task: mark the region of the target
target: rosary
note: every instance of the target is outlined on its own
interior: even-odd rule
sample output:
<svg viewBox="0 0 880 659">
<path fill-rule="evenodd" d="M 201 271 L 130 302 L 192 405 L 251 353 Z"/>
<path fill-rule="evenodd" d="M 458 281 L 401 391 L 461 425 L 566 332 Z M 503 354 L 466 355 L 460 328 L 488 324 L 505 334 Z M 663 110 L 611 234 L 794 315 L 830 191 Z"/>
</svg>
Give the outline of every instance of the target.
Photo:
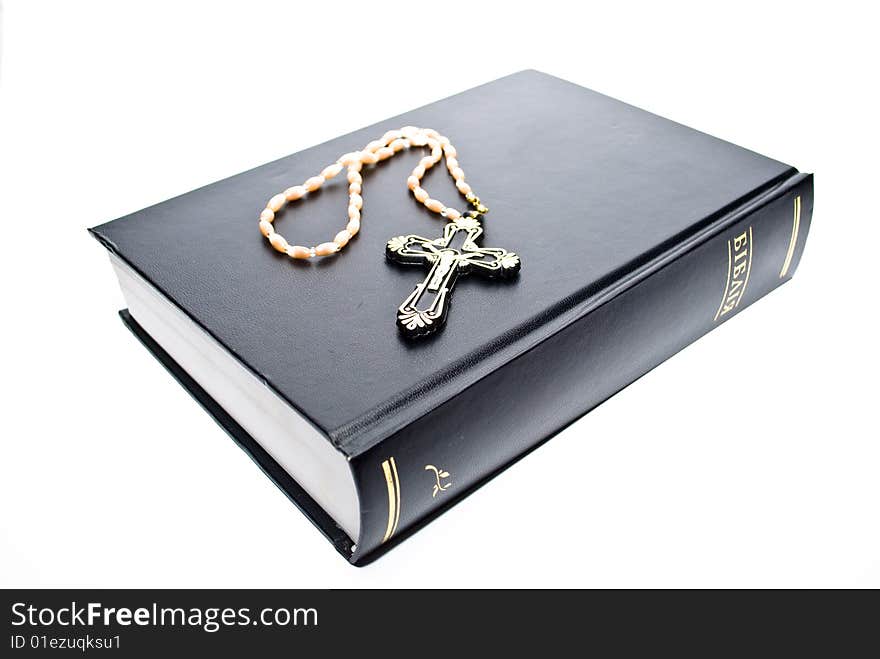
<svg viewBox="0 0 880 659">
<path fill-rule="evenodd" d="M 448 221 L 441 237 L 433 240 L 414 235 L 403 235 L 392 238 L 386 243 L 386 255 L 389 260 L 403 264 L 418 264 L 429 268 L 429 274 L 400 305 L 397 312 L 397 326 L 406 337 L 414 338 L 429 335 L 441 328 L 446 320 L 452 290 L 459 275 L 474 273 L 490 277 L 513 277 L 520 269 L 519 255 L 502 249 L 480 247 L 475 243 L 482 233 L 481 218 L 489 210 L 472 191 L 456 158 L 457 153 L 449 139 L 430 129 L 407 126 L 384 134 L 381 139 L 372 141 L 362 150 L 345 154 L 317 175 L 272 197 L 260 215 L 259 229 L 275 249 L 295 259 L 307 259 L 332 255 L 342 250 L 359 231 L 362 205 L 362 166 L 382 161 L 411 146 L 429 148 L 430 155 L 423 157 L 407 179 L 407 185 L 416 200 Z M 339 174 L 346 167 L 349 186 L 348 224 L 332 240 L 312 247 L 291 244 L 273 228 L 276 215 L 288 202 L 299 200 Z M 420 184 L 427 170 L 445 156 L 448 169 L 458 190 L 473 208 L 464 214 L 430 197 Z"/>
</svg>

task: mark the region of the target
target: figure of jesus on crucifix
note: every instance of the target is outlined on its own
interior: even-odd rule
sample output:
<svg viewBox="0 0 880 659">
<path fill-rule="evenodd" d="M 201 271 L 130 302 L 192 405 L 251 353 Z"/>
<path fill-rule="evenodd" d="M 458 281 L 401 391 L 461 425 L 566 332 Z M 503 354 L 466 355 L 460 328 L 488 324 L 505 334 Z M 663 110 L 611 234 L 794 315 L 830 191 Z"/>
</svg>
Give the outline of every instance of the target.
<svg viewBox="0 0 880 659">
<path fill-rule="evenodd" d="M 497 278 L 510 278 L 520 270 L 520 256 L 504 249 L 480 247 L 475 242 L 483 231 L 478 217 L 463 216 L 446 224 L 443 236 L 433 240 L 414 235 L 397 236 L 388 241 L 386 248 L 387 259 L 398 263 L 423 265 L 430 268 L 428 275 L 403 302 L 398 309 L 397 324 L 402 333 L 409 338 L 421 337 L 435 332 L 443 326 L 449 307 L 452 290 L 459 275 L 474 274 Z"/>
</svg>

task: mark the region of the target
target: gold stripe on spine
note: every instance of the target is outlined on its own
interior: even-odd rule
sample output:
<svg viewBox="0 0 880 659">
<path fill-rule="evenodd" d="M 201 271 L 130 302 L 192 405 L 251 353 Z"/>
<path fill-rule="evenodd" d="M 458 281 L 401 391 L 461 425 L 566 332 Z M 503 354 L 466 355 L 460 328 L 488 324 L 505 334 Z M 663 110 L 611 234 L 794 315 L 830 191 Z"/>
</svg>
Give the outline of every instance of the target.
<svg viewBox="0 0 880 659">
<path fill-rule="evenodd" d="M 390 460 L 394 478 L 396 494 L 396 501 L 397 501 L 394 525 L 392 532 L 392 536 L 396 531 L 399 520 L 401 506 L 400 491 L 400 486 L 399 479 L 394 458 L 392 457 Z"/>
<path fill-rule="evenodd" d="M 792 232 L 788 249 L 779 277 L 783 278 L 787 276 L 796 247 L 799 230 L 801 211 L 801 198 L 799 194 L 794 200 L 794 210 Z"/>
<path fill-rule="evenodd" d="M 749 227 L 748 250 L 748 263 L 745 280 L 741 291 L 735 305 L 737 307 L 744 296 L 748 285 L 750 276 L 753 252 L 752 226 Z"/>
<path fill-rule="evenodd" d="M 388 497 L 388 520 L 385 533 L 382 542 L 386 542 L 396 531 L 398 525 L 400 512 L 400 488 L 398 475 L 394 458 L 392 457 L 382 462 L 382 467 L 385 478 Z"/>
<path fill-rule="evenodd" d="M 721 302 L 715 315 L 713 320 L 717 321 L 726 300 L 730 282 L 730 278 L 732 267 L 732 246 L 730 241 L 728 241 L 728 266 L 727 277 L 723 295 L 722 296 Z"/>
</svg>

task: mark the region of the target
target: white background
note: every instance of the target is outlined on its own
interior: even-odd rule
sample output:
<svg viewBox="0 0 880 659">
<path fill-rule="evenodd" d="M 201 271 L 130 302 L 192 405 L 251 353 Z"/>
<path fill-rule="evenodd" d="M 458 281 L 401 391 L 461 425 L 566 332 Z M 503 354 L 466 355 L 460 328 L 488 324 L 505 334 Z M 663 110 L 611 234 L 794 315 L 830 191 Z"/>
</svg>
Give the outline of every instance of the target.
<svg viewBox="0 0 880 659">
<path fill-rule="evenodd" d="M 0 584 L 8 586 L 259 586 L 266 587 L 643 586 L 880 586 L 880 453 L 877 416 L 878 131 L 876 18 L 865 3 L 619 3 L 335 2 L 28 2 L 3 2 L 0 92 L 0 218 L 2 222 L 2 452 L 0 456 Z M 795 279 L 650 373 L 369 567 L 353 569 L 126 331 L 115 314 L 123 304 L 104 251 L 84 230 L 91 226 L 522 68 L 544 70 L 816 173 L 816 208 L 807 250 Z"/>
</svg>

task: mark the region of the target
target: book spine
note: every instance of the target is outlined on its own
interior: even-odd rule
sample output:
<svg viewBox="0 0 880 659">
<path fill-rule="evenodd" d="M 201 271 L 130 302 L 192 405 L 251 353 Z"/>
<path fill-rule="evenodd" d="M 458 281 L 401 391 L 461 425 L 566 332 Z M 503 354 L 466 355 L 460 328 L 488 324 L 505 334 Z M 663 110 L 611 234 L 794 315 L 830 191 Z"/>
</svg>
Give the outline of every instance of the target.
<svg viewBox="0 0 880 659">
<path fill-rule="evenodd" d="M 708 230 L 621 292 L 368 451 L 351 459 L 361 503 L 361 535 L 350 560 L 356 564 L 366 564 L 555 433 L 792 277 L 798 265 L 808 233 L 813 203 L 813 176 L 797 174 L 727 214 Z"/>
</svg>

